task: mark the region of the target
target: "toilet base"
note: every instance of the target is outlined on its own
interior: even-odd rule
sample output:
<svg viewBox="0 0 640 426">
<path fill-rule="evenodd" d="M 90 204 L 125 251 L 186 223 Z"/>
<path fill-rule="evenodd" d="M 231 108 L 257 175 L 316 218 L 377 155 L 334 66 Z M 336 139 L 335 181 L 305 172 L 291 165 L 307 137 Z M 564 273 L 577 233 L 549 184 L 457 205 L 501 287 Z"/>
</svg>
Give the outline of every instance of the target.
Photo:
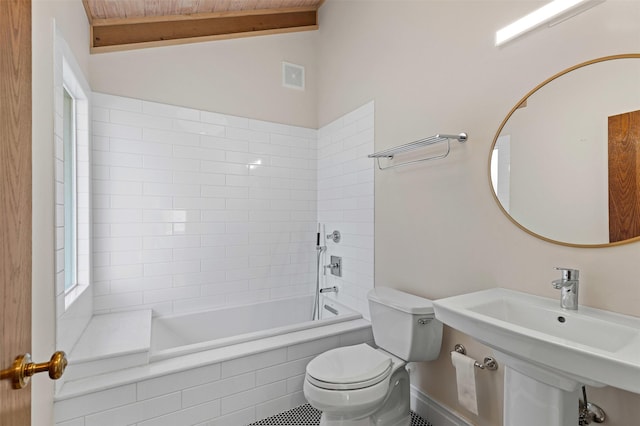
<svg viewBox="0 0 640 426">
<path fill-rule="evenodd" d="M 320 426 L 410 426 L 411 422 L 410 407 L 410 400 L 409 377 L 407 370 L 402 366 L 395 371 L 390 379 L 390 384 L 393 388 L 389 390 L 387 397 L 382 404 L 379 409 L 364 418 L 356 419 L 332 418 L 330 413 L 323 412 L 320 422 Z"/>
<path fill-rule="evenodd" d="M 357 420 L 326 420 L 322 415 L 320 422 L 320 426 L 374 426 L 383 425 L 383 423 L 372 423 L 372 419 L 370 417 L 368 418 Z M 384 426 L 411 426 L 411 418 L 409 414 L 406 419 L 399 419 L 397 423 L 384 423 Z"/>
</svg>

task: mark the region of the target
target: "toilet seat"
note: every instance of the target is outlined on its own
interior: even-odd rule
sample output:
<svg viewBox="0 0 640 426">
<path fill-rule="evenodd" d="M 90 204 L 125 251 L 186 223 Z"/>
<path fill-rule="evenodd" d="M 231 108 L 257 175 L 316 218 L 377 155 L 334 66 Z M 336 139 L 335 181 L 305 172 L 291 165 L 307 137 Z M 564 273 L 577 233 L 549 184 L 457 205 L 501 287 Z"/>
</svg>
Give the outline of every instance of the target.
<svg viewBox="0 0 640 426">
<path fill-rule="evenodd" d="M 390 375 L 391 371 L 391 365 L 383 373 L 375 377 L 368 380 L 358 382 L 348 383 L 338 383 L 326 382 L 316 379 L 309 375 L 307 375 L 307 380 L 313 385 L 323 389 L 332 390 L 355 390 L 369 387 L 377 384 L 386 379 Z"/>
<path fill-rule="evenodd" d="M 360 389 L 376 385 L 386 379 L 391 374 L 393 363 L 389 356 L 365 344 L 337 348 L 326 352 L 318 356 L 306 366 L 307 380 L 313 385 L 323 389 L 334 390 L 351 390 Z"/>
</svg>

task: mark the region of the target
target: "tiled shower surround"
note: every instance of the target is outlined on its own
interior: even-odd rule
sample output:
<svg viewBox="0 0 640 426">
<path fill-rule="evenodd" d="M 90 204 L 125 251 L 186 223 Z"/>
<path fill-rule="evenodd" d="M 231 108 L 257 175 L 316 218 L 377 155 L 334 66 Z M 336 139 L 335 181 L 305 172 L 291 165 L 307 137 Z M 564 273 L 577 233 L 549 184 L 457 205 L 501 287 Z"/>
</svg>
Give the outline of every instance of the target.
<svg viewBox="0 0 640 426">
<path fill-rule="evenodd" d="M 101 94 L 93 94 L 93 196 L 94 308 L 96 314 L 146 308 L 159 315 L 314 293 L 316 264 L 315 236 L 319 216 L 328 221 L 327 232 L 336 228 L 344 234 L 341 244 L 328 243 L 330 253 L 343 256 L 346 271 L 341 279 L 330 277 L 322 285 L 340 285 L 339 301 L 361 312 L 366 300 L 357 300 L 373 283 L 373 163 L 365 157 L 373 147 L 373 102 L 346 115 L 318 131 Z M 56 426 L 76 426 L 129 424 L 170 426 L 187 424 L 237 426 L 265 418 L 304 403 L 302 386 L 306 364 L 316 355 L 331 348 L 373 340 L 368 322 L 356 319 L 355 324 L 347 323 L 330 326 L 340 328 L 329 332 L 320 328 L 301 331 L 306 337 L 284 336 L 285 343 L 245 342 L 234 347 L 198 353 L 66 383 L 55 402 Z M 228 356 L 235 351 L 251 355 Z"/>
<path fill-rule="evenodd" d="M 348 253 L 336 253 L 373 260 L 373 165 L 361 146 L 358 151 L 360 169 L 356 175 L 341 166 L 350 156 L 320 162 L 322 179 L 318 181 L 318 154 L 326 156 L 328 144 L 341 149 L 345 140 L 373 143 L 373 102 L 318 130 L 279 124 L 103 94 L 93 93 L 93 190 L 94 312 L 99 313 L 148 308 L 161 315 L 312 293 L 315 285 L 315 233 L 317 229 L 319 199 L 333 226 L 350 223 L 343 246 Z M 362 312 L 362 306 L 353 306 L 355 297 L 364 293 L 355 287 L 342 302 Z M 346 278 L 354 277 L 354 267 L 363 269 L 361 263 L 345 263 Z M 323 196 L 327 190 L 342 197 L 342 202 Z M 340 180 L 347 189 L 333 190 Z M 354 241 L 370 255 L 352 247 Z M 318 133 L 325 144 L 318 148 Z M 328 184 L 326 188 L 318 187 L 319 181 Z M 330 215 L 327 209 L 339 210 Z M 372 279 L 372 271 L 364 274 Z"/>
<path fill-rule="evenodd" d="M 366 156 L 374 151 L 374 105 L 373 101 L 322 127 L 318 132 L 318 221 L 326 226 L 326 234 L 338 230 L 341 234 L 341 241 L 337 243 L 327 239 L 327 250 L 323 257 L 323 264 L 329 264 L 331 254 L 342 257 L 343 267 L 342 276 L 322 275 L 322 286 L 337 286 L 341 289 L 337 297 L 339 301 L 369 318 L 367 292 L 374 287 L 374 177 L 373 160 Z"/>
<path fill-rule="evenodd" d="M 313 290 L 315 265 L 314 252 L 316 219 L 316 130 L 277 124 L 101 94 L 94 94 L 93 123 L 94 257 L 95 313 L 127 309 L 151 308 L 159 315 L 195 310 L 228 304 L 238 304 L 309 293 Z"/>
</svg>

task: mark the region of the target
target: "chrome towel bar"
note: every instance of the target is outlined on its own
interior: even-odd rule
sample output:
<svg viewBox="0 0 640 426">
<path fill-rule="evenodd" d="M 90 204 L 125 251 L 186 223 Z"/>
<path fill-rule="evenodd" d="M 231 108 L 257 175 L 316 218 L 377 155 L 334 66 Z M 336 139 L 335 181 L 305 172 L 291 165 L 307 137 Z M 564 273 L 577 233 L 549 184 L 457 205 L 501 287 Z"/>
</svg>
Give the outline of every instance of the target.
<svg viewBox="0 0 640 426">
<path fill-rule="evenodd" d="M 368 158 L 375 158 L 380 170 L 402 166 L 419 162 L 439 159 L 447 157 L 450 151 L 450 140 L 454 139 L 461 143 L 467 142 L 468 137 L 466 133 L 461 133 L 457 135 L 445 134 L 438 134 L 396 147 L 374 153 L 368 155 Z M 447 150 L 442 154 L 405 162 L 383 167 L 380 162 L 380 158 L 384 158 L 388 160 L 393 160 L 395 155 L 415 150 L 426 146 L 447 142 Z"/>
<path fill-rule="evenodd" d="M 482 364 L 477 361 L 473 364 L 479 369 L 496 370 L 498 369 L 498 364 L 496 360 L 492 357 L 485 357 Z M 456 344 L 454 348 L 455 351 L 463 355 L 466 355 L 466 348 L 461 344 Z"/>
</svg>

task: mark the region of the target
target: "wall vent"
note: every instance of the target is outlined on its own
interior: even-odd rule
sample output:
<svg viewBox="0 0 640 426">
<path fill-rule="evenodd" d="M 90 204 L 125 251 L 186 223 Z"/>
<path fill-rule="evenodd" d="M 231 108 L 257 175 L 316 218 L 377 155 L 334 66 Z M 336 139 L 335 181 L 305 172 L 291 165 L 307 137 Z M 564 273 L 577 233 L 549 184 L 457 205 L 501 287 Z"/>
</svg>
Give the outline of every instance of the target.
<svg viewBox="0 0 640 426">
<path fill-rule="evenodd" d="M 302 66 L 286 62 L 282 62 L 282 85 L 285 87 L 300 90 L 305 90 L 305 68 Z"/>
</svg>

